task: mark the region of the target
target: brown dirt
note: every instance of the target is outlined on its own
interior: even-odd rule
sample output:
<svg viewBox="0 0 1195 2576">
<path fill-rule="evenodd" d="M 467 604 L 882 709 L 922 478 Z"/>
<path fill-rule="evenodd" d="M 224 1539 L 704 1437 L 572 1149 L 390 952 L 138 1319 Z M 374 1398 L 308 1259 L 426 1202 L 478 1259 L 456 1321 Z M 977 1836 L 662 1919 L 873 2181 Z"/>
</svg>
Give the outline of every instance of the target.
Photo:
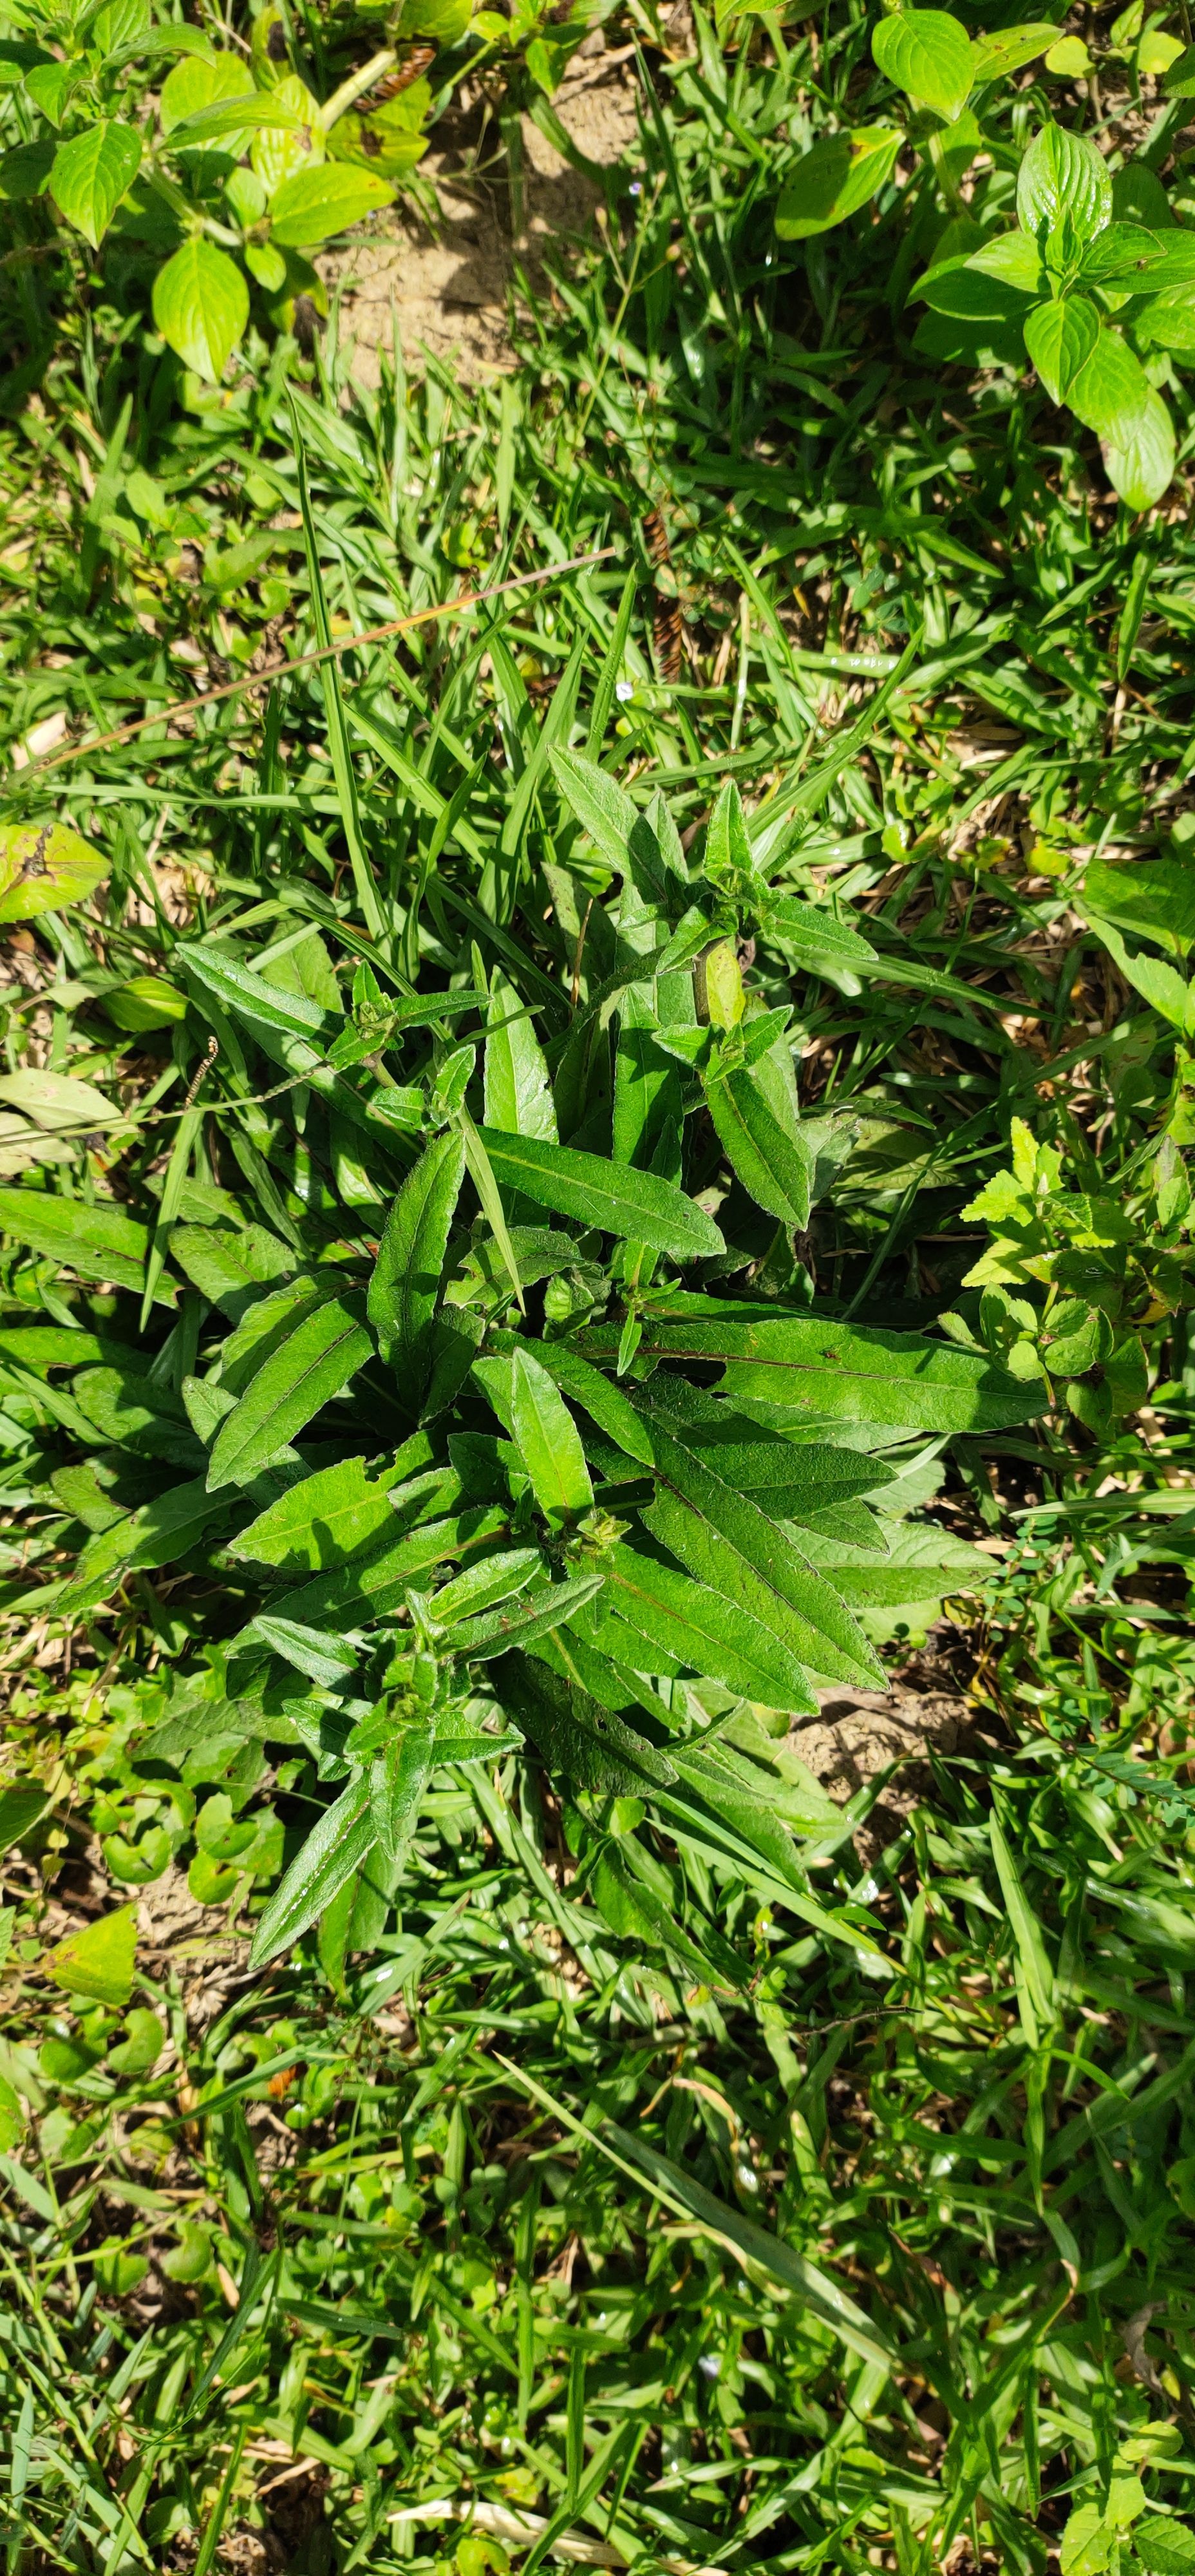
<svg viewBox="0 0 1195 2576">
<path fill-rule="evenodd" d="M 895 1676 L 888 1692 L 838 1688 L 821 1694 L 818 1716 L 801 1722 L 789 1735 L 786 1743 L 838 1804 L 845 1804 L 893 1762 L 902 1765 L 884 1790 L 859 1838 L 860 1853 L 869 1858 L 895 1835 L 911 1808 L 926 1794 L 931 1780 L 926 1756 L 992 1752 L 999 1729 L 997 1720 L 965 1694 L 970 1659 L 964 1638 L 956 1631 L 938 1628 L 923 1651 Z"/>
<path fill-rule="evenodd" d="M 490 177 L 467 169 L 466 118 L 442 120 L 435 133 L 443 139 L 419 166 L 440 200 L 440 225 L 433 231 L 411 203 L 398 205 L 377 227 L 319 264 L 329 290 L 342 287 L 341 332 L 355 344 L 352 371 L 367 387 L 378 384 L 380 352 L 390 351 L 396 321 L 404 362 L 414 369 L 425 352 L 451 364 L 464 382 L 513 368 L 507 312 L 516 267 L 524 271 L 533 297 L 546 290 L 543 263 L 548 246 L 588 232 L 602 193 L 597 184 L 565 161 L 528 117 L 523 117 L 523 224 L 513 230 L 511 193 L 499 163 Z M 635 153 L 637 131 L 635 92 L 621 47 L 608 54 L 597 32 L 583 46 L 551 105 L 581 154 L 604 169 Z"/>
</svg>

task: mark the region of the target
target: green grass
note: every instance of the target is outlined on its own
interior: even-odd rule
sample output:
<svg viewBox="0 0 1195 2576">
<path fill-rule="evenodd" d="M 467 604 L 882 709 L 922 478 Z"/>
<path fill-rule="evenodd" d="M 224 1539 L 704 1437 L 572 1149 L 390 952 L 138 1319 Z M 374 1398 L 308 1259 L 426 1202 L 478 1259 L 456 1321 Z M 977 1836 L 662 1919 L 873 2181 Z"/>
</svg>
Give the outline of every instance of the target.
<svg viewBox="0 0 1195 2576">
<path fill-rule="evenodd" d="M 1195 2313 L 1194 2025 L 1188 1492 L 1194 1391 L 1182 1309 L 1149 1324 L 1149 1413 L 1094 1432 L 1068 1417 L 926 1460 L 918 1510 L 1003 1544 L 985 1596 L 953 1605 L 945 1640 L 979 1730 L 952 1757 L 862 1793 L 813 1858 L 818 1901 L 867 1912 L 882 1964 L 761 1909 L 729 1871 L 702 1889 L 703 1915 L 756 1962 L 750 1993 L 717 2001 L 612 1934 L 574 1874 L 585 1821 L 534 1771 L 441 1774 L 381 1941 L 358 1953 L 344 1920 L 253 1979 L 236 1944 L 260 1900 L 242 1881 L 178 1954 L 143 1950 L 133 2008 L 158 2015 L 167 2044 L 100 2007 L 76 2013 L 44 1963 L 67 1914 L 123 1896 L 95 1845 L 159 1824 L 187 1869 L 197 1792 L 270 1829 L 322 1794 L 308 1771 L 145 1755 L 164 1689 L 228 1631 L 235 1578 L 141 1575 L 71 1636 L 30 1612 L 74 1542 L 60 1494 L 63 1433 L 8 1367 L 1 1394 L 12 1777 L 56 1793 L 8 1851 L 2 2073 L 33 2115 L 0 2168 L 0 2522 L 13 2571 L 290 2566 L 303 2571 L 534 2564 L 501 2516 L 527 2511 L 643 2570 L 1005 2566 L 1039 2575 L 1071 2509 L 1137 2466 L 1156 2505 L 1189 2512 Z M 1132 1198 L 1185 1076 L 1170 1028 L 1127 985 L 1081 909 L 1091 850 L 1185 852 L 1192 541 L 1179 499 L 1144 532 L 1118 513 L 1059 416 L 996 372 L 978 390 L 917 354 L 892 291 L 895 215 L 797 258 L 770 234 L 793 88 L 818 118 L 862 55 L 861 17 L 813 70 L 802 38 L 781 85 L 757 52 L 656 72 L 631 198 L 524 330 L 514 379 L 465 393 L 441 370 L 354 394 L 333 336 L 298 401 L 331 616 L 357 632 L 487 580 L 612 545 L 592 571 L 343 660 L 355 810 L 331 758 L 338 706 L 317 673 L 8 787 L 11 818 L 73 818 L 111 857 L 102 905 L 38 924 L 34 955 L 50 1006 L 6 987 L 6 1045 L 179 1108 L 197 1061 L 180 1032 L 128 1045 L 102 1001 L 127 976 L 168 968 L 189 870 L 202 925 L 276 942 L 313 924 L 345 971 L 367 949 L 366 880 L 403 972 L 468 983 L 475 938 L 487 963 L 518 957 L 557 1008 L 565 969 L 543 919 L 562 820 L 548 792 L 504 833 L 552 688 L 581 642 L 575 739 L 586 739 L 628 570 L 638 575 L 622 674 L 596 743 L 612 773 L 664 785 L 682 831 L 703 821 L 726 774 L 783 817 L 786 889 L 836 888 L 902 981 L 796 984 L 803 1104 L 849 1111 L 858 1133 L 807 1247 L 824 1311 L 908 1329 L 979 1305 L 961 1282 L 985 1238 L 959 1211 L 1007 1161 L 1013 1116 L 1070 1150 L 1067 1183 Z M 286 655 L 316 642 L 282 365 L 261 353 L 234 400 L 175 418 L 133 340 L 109 359 L 66 333 L 38 394 L 4 429 L 6 741 L 65 709 L 78 736 L 119 725 L 243 666 L 264 634 Z M 652 569 L 642 519 L 661 511 L 693 651 L 675 684 L 657 666 L 652 626 L 671 583 Z M 6 1322 L 59 1313 L 48 1267 L 6 1252 Z M 284 1201 L 297 1176 L 283 1110 L 251 1171 Z M 675 1845 L 639 1826 L 676 1912 L 694 1900 Z M 264 583 L 219 559 L 282 516 Z M 170 1128 L 143 1131 L 119 1179 L 145 1194 Z M 894 1664 L 917 1648 L 916 1616 L 887 1636 Z M 914 655 L 882 705 L 871 683 Z"/>
</svg>

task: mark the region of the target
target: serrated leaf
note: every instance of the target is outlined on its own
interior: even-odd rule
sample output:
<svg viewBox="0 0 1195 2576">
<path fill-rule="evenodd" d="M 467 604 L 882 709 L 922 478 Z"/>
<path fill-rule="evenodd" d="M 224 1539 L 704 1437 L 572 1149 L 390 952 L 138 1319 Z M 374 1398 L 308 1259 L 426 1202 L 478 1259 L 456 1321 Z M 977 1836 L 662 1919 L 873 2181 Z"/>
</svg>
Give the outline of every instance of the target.
<svg viewBox="0 0 1195 2576">
<path fill-rule="evenodd" d="M 726 1600 L 728 1625 L 742 1609 L 761 1624 L 798 1662 L 832 1678 L 883 1684 L 882 1667 L 837 1592 L 815 1572 L 798 1549 L 750 1498 L 736 1494 L 665 1426 L 664 1419 L 642 1400 L 655 1454 L 656 1498 L 641 1514 L 646 1527 L 681 1563 Z"/>
<path fill-rule="evenodd" d="M 752 1068 L 741 1066 L 726 1072 L 712 1072 L 703 1077 L 705 1098 L 715 1130 L 740 1181 L 760 1207 L 790 1229 L 804 1231 L 809 1219 L 812 1159 L 804 1154 L 798 1141 L 777 1119 Z"/>
<path fill-rule="evenodd" d="M 523 1653 L 512 1653 L 491 1677 L 501 1705 L 524 1736 L 530 1738 L 551 1770 L 563 1773 L 581 1787 L 622 1795 L 668 1786 L 678 1777 L 669 1757 L 634 1733 L 619 1717 L 586 1692 Z"/>
<path fill-rule="evenodd" d="M 430 1143 L 401 1188 L 387 1218 L 368 1295 L 368 1310 L 382 1357 L 394 1367 L 399 1395 L 408 1412 L 417 1414 L 431 1374 L 434 1325 L 450 1231 L 465 1171 L 465 1143 L 462 1135 L 451 1129 Z"/>
<path fill-rule="evenodd" d="M 1100 319 L 1095 307 L 1086 296 L 1072 294 L 1037 305 L 1026 317 L 1024 328 L 1026 351 L 1050 398 L 1057 403 L 1069 401 L 1075 381 L 1094 353 L 1100 336 Z"/>
<path fill-rule="evenodd" d="M 644 1316 L 640 1356 L 660 1360 L 721 1360 L 726 1364 L 725 1391 L 739 1401 L 776 1407 L 788 1419 L 865 1421 L 934 1432 L 972 1432 L 1001 1429 L 1030 1418 L 1045 1401 L 987 1359 L 947 1344 L 801 1315 L 778 1315 L 764 1307 L 677 1292 L 654 1303 Z M 614 1362 L 620 1327 L 601 1325 L 584 1329 L 574 1337 L 581 1357 Z"/>
<path fill-rule="evenodd" d="M 255 1374 L 235 1408 L 222 1425 L 213 1444 L 208 1480 L 211 1491 L 230 1483 L 246 1484 L 298 1434 L 320 1409 L 342 1391 L 372 1353 L 373 1341 L 365 1323 L 363 1301 L 332 1296 L 301 1320 Z"/>
<path fill-rule="evenodd" d="M 103 118 L 57 149 L 50 173 L 49 191 L 61 214 L 96 249 L 119 202 L 136 175 L 141 159 L 141 142 L 137 130 L 123 119 Z"/>
<path fill-rule="evenodd" d="M 739 1604 L 731 1611 L 723 1596 L 674 1565 L 620 1542 L 604 1553 L 601 1562 L 607 1579 L 602 1612 L 616 1615 L 650 1647 L 751 1700 L 774 1708 L 812 1711 L 818 1706 L 801 1663 L 773 1633 Z M 594 1639 L 600 1649 L 608 1632 L 600 1617 Z"/>
<path fill-rule="evenodd" d="M 580 1434 L 551 1377 L 527 1350 L 519 1346 L 513 1354 L 511 1390 L 511 1427 L 539 1507 L 553 1529 L 560 1530 L 592 1507 L 593 1493 Z"/>
<path fill-rule="evenodd" d="M 155 327 L 187 367 L 207 381 L 219 385 L 229 358 L 249 319 L 249 296 L 246 281 L 230 256 L 199 234 L 186 241 L 155 276 L 152 301 Z"/>
<path fill-rule="evenodd" d="M 324 1811 L 265 1909 L 256 1929 L 250 1955 L 250 1966 L 259 1968 L 293 1945 L 318 1918 L 367 1857 L 377 1838 L 369 1807 L 368 1782 L 360 1779 L 351 1781 L 338 1800 Z"/>
<path fill-rule="evenodd" d="M 959 115 L 980 73 L 972 43 L 959 20 L 941 10 L 910 9 L 882 19 L 872 35 L 872 55 L 880 72 L 913 99 L 931 107 L 952 122 Z"/>
<path fill-rule="evenodd" d="M 622 1169 L 598 1156 L 526 1137 L 515 1139 L 487 1126 L 478 1131 L 498 1183 L 587 1228 L 641 1243 L 680 1262 L 714 1256 L 726 1248 L 713 1220 L 678 1188 L 654 1174 Z"/>
<path fill-rule="evenodd" d="M 784 240 L 812 238 L 842 223 L 877 193 L 890 176 L 905 137 L 899 127 L 874 126 L 821 137 L 790 171 L 782 187 L 775 218 L 777 235 Z"/>
</svg>

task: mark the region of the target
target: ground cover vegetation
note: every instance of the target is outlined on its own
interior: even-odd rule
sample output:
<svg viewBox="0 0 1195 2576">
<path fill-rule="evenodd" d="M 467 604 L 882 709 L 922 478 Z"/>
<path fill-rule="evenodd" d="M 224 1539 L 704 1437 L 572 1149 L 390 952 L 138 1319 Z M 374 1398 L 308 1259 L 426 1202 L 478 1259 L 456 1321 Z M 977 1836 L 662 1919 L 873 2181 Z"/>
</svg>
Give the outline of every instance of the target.
<svg viewBox="0 0 1195 2576">
<path fill-rule="evenodd" d="M 6 1069 L 0 1077 L 5 1672 L 0 2509 L 12 2569 L 252 2568 L 775 2567 L 1189 2568 L 1195 2216 L 1190 1567 L 1191 619 L 1183 336 L 1185 23 L 1098 12 L 1073 26 L 928 12 L 668 26 L 632 9 L 641 130 L 594 231 L 519 314 L 510 375 L 472 390 L 408 351 L 365 393 L 319 296 L 270 216 L 292 127 L 221 130 L 177 157 L 167 87 L 229 57 L 323 101 L 414 24 L 246 31 L 195 22 L 33 32 L 10 12 L 14 143 L 49 194 L 9 193 L 3 447 Z M 75 147 L 122 99 L 127 77 L 182 229 L 262 290 L 224 346 L 180 344 L 159 307 L 165 244 L 73 220 L 29 104 Z M 844 1806 L 807 1762 L 825 1695 L 876 1712 L 890 1673 L 959 1712 L 952 1749 L 865 1773 Z M 476 185 L 585 25 L 473 22 Z"/>
</svg>

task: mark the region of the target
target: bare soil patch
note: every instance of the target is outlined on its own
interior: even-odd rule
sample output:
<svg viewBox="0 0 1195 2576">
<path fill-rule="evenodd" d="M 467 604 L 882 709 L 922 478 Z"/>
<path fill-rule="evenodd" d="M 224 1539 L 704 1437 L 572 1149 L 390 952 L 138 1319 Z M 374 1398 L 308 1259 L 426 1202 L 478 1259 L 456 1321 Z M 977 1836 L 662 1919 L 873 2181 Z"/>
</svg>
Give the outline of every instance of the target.
<svg viewBox="0 0 1195 2576">
<path fill-rule="evenodd" d="M 523 271 L 533 298 L 548 292 L 543 263 L 548 248 L 587 233 L 603 196 L 599 184 L 562 157 L 528 115 L 521 119 L 523 154 L 521 221 L 516 221 L 511 189 L 498 161 L 492 176 L 472 168 L 474 119 L 466 111 L 440 120 L 436 147 L 420 166 L 439 198 L 440 222 L 433 231 L 411 202 L 398 204 L 377 227 L 319 264 L 329 290 L 341 288 L 341 332 L 355 345 L 351 371 L 366 386 L 377 385 L 382 353 L 391 351 L 396 326 L 405 363 L 415 367 L 424 353 L 451 364 L 464 382 L 514 367 L 508 327 L 510 295 L 517 269 Z M 634 155 L 637 133 L 635 90 L 621 47 L 608 54 L 597 33 L 583 47 L 551 105 L 580 154 L 602 169 Z"/>
</svg>

